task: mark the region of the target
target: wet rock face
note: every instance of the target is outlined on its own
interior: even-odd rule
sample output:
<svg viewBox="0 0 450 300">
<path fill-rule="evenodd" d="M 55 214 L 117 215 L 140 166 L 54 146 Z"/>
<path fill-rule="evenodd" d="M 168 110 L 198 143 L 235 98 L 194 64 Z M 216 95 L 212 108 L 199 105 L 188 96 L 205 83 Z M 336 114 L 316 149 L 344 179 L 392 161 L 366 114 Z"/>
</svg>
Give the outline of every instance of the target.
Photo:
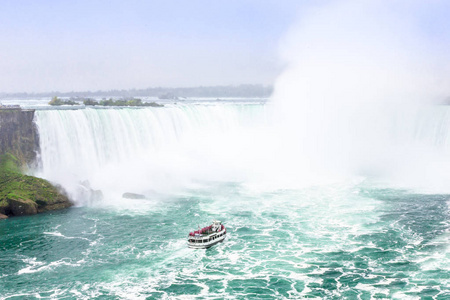
<svg viewBox="0 0 450 300">
<path fill-rule="evenodd" d="M 0 110 L 0 154 L 10 153 L 16 157 L 20 162 L 24 166 L 28 165 L 29 166 L 35 163 L 37 153 L 39 149 L 39 142 L 37 130 L 35 123 L 33 122 L 34 116 L 34 110 L 22 110 L 18 109 L 14 110 Z"/>
<path fill-rule="evenodd" d="M 37 214 L 38 210 L 37 211 L 38 206 L 36 203 L 31 200 L 27 199 L 8 199 L 10 204 L 10 208 L 12 215 L 17 216 L 32 215 Z"/>
<path fill-rule="evenodd" d="M 123 194 L 122 197 L 128 199 L 146 199 L 146 196 L 141 194 L 127 192 Z"/>
<path fill-rule="evenodd" d="M 34 110 L 8 109 L 0 109 L 0 219 L 4 219 L 10 216 L 18 216 L 31 215 L 52 210 L 67 208 L 72 205 L 67 196 L 61 189 L 54 186 L 44 179 L 26 175 L 21 172 L 24 168 L 33 166 L 36 162 L 36 155 L 39 150 L 39 143 L 36 125 L 33 121 L 34 117 Z"/>
</svg>

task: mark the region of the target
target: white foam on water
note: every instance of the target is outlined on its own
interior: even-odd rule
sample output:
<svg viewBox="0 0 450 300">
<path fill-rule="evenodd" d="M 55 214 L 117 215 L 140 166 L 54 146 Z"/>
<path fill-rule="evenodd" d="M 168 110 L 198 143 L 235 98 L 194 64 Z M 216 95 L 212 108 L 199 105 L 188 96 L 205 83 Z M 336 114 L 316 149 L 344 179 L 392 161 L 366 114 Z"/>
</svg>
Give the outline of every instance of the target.
<svg viewBox="0 0 450 300">
<path fill-rule="evenodd" d="M 5 300 L 7 299 L 19 297 L 36 296 L 36 294 L 32 293 L 16 293 L 18 294 L 14 294 L 9 296 L 1 296 L 0 294 L 0 298 L 1 300 Z"/>
<path fill-rule="evenodd" d="M 80 239 L 85 240 L 91 242 L 93 242 L 90 239 L 82 237 L 71 237 L 63 235 L 61 232 L 56 231 L 54 232 L 43 232 L 43 234 L 59 237 L 61 237 L 67 239 Z"/>
<path fill-rule="evenodd" d="M 421 298 L 422 297 L 416 296 L 414 296 L 408 295 L 403 292 L 396 292 L 392 295 L 392 299 L 398 299 L 413 300 L 417 300 Z"/>
<path fill-rule="evenodd" d="M 22 260 L 24 263 L 28 264 L 28 266 L 19 270 L 17 274 L 17 275 L 34 273 L 43 271 L 47 271 L 52 270 L 60 266 L 66 266 L 77 267 L 81 265 L 78 263 L 71 263 L 71 259 L 69 258 L 63 258 L 57 261 L 55 261 L 48 263 L 41 262 L 36 260 L 36 258 L 27 258 Z"/>
</svg>

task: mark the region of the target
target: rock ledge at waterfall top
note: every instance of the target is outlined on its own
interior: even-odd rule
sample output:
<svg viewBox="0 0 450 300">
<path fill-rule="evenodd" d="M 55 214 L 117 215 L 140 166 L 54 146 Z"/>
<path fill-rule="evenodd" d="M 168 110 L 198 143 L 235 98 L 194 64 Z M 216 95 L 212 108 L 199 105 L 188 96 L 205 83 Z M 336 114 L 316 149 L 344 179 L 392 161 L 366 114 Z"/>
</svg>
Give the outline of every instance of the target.
<svg viewBox="0 0 450 300">
<path fill-rule="evenodd" d="M 10 154 L 5 154 L 0 156 L 0 219 L 4 219 L 7 216 L 15 216 L 32 215 L 38 213 L 71 207 L 72 204 L 67 197 L 56 187 L 44 179 L 26 175 L 23 175 L 20 171 L 18 159 Z"/>
</svg>

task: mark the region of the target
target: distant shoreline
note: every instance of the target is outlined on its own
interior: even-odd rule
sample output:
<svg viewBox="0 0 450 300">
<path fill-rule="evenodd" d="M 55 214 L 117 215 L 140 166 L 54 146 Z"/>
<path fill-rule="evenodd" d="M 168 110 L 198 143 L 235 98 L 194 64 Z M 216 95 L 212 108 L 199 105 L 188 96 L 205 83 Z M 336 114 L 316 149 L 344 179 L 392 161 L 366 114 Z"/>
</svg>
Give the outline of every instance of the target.
<svg viewBox="0 0 450 300">
<path fill-rule="evenodd" d="M 272 94 L 273 86 L 253 84 L 244 85 L 212 86 L 205 86 L 181 88 L 171 88 L 157 87 L 142 89 L 114 90 L 101 91 L 59 92 L 58 91 L 37 93 L 0 93 L 0 100 L 17 99 L 30 99 L 50 97 L 50 98 L 55 96 L 67 98 L 86 97 L 94 97 L 98 98 L 115 96 L 113 97 L 164 97 L 168 95 L 182 99 L 188 97 L 211 97 L 224 98 L 231 97 L 254 98 L 268 98 Z"/>
</svg>

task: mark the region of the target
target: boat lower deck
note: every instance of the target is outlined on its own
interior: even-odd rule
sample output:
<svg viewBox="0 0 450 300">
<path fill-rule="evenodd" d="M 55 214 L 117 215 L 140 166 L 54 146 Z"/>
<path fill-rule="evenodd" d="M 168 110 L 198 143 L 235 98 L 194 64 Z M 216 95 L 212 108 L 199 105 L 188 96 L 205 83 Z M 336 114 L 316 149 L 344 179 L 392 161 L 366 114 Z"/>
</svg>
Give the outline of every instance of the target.
<svg viewBox="0 0 450 300">
<path fill-rule="evenodd" d="M 219 232 L 218 233 L 209 235 L 201 236 L 190 236 L 188 240 L 188 244 L 189 248 L 201 249 L 205 249 L 210 247 L 216 244 L 221 242 L 225 239 L 226 235 L 226 232 L 227 231 L 223 230 Z"/>
</svg>

